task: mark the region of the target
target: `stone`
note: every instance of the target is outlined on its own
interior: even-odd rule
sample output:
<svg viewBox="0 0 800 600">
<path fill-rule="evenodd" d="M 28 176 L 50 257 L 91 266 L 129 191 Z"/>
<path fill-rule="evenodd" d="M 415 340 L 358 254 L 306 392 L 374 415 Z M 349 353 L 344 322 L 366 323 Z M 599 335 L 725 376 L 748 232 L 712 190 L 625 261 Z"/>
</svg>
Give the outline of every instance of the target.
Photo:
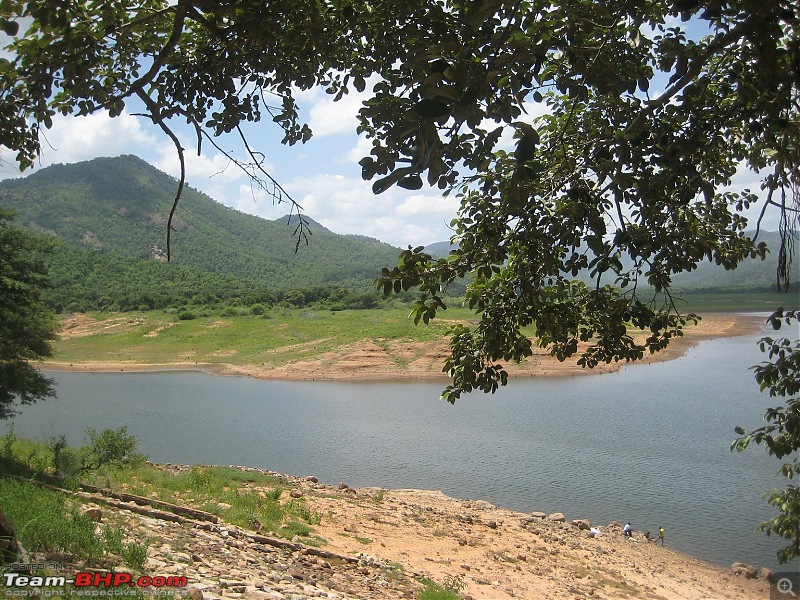
<svg viewBox="0 0 800 600">
<path fill-rule="evenodd" d="M 742 563 L 737 562 L 732 564 L 731 569 L 734 574 L 739 575 L 747 579 L 751 579 L 755 578 L 758 574 L 758 568 Z"/>
<path fill-rule="evenodd" d="M 591 530 L 591 525 L 589 521 L 585 519 L 574 519 L 571 523 L 575 526 L 580 530 Z"/>
<path fill-rule="evenodd" d="M 536 511 L 530 513 L 530 517 L 533 518 L 541 519 L 545 519 L 547 515 L 543 512 Z"/>
<path fill-rule="evenodd" d="M 759 576 L 767 581 L 768 581 L 772 582 L 774 575 L 774 574 L 770 569 L 763 567 L 760 570 Z"/>
<path fill-rule="evenodd" d="M 102 518 L 103 514 L 102 510 L 97 507 L 89 507 L 85 509 L 80 513 L 95 522 L 100 522 Z"/>
<path fill-rule="evenodd" d="M 496 529 L 498 528 L 498 524 L 496 521 L 492 520 L 486 523 L 487 527 L 491 528 L 492 529 Z"/>
<path fill-rule="evenodd" d="M 203 591 L 196 587 L 189 588 L 187 597 L 193 600 L 203 600 L 204 596 Z"/>
<path fill-rule="evenodd" d="M 0 558 L 4 564 L 10 564 L 16 562 L 21 550 L 17 540 L 14 528 L 8 520 L 0 507 Z"/>
<path fill-rule="evenodd" d="M 315 484 L 319 482 L 319 479 L 315 476 L 307 476 L 305 479 L 310 482 Z"/>
<path fill-rule="evenodd" d="M 302 491 L 298 490 L 295 489 L 290 492 L 290 496 L 293 498 L 302 498 L 304 494 L 303 493 Z"/>
<path fill-rule="evenodd" d="M 550 521 L 563 523 L 566 520 L 564 514 L 559 512 L 555 512 L 557 513 L 552 513 L 547 517 Z"/>
</svg>

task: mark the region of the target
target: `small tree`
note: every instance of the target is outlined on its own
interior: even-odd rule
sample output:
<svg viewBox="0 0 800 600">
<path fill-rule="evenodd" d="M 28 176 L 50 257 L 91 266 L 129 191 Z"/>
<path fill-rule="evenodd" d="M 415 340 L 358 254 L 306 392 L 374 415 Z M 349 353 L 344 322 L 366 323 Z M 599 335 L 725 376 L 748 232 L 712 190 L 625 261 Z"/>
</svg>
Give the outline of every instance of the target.
<svg viewBox="0 0 800 600">
<path fill-rule="evenodd" d="M 106 429 L 99 431 L 89 427 L 86 431 L 89 438 L 89 445 L 82 449 L 85 453 L 82 458 L 81 472 L 96 470 L 105 466 L 123 466 L 143 461 L 144 457 L 137 452 L 138 441 L 135 435 L 127 434 L 127 426 L 116 429 Z"/>
<path fill-rule="evenodd" d="M 784 461 L 779 472 L 791 481 L 795 475 L 800 475 L 800 464 L 797 459 L 800 448 L 800 350 L 800 340 L 765 337 L 758 342 L 762 351 L 768 354 L 769 361 L 753 367 L 756 380 L 760 385 L 762 391 L 768 391 L 770 397 L 787 398 L 785 405 L 767 409 L 764 418 L 767 424 L 749 433 L 739 426 L 735 431 L 740 437 L 732 443 L 732 450 L 744 451 L 751 442 L 765 446 L 770 455 Z M 769 504 L 780 511 L 778 515 L 760 525 L 759 529 L 769 534 L 775 533 L 788 540 L 790 544 L 778 551 L 778 559 L 782 564 L 800 556 L 800 487 L 789 483 L 784 490 L 775 489 L 765 495 Z M 790 311 L 785 313 L 780 308 L 767 320 L 775 330 L 780 329 L 783 323 L 788 324 L 799 321 L 800 311 Z"/>
<path fill-rule="evenodd" d="M 55 315 L 43 302 L 41 292 L 49 286 L 46 268 L 43 261 L 43 255 L 51 250 L 53 241 L 12 226 L 13 214 L 0 208 L 0 419 L 6 419 L 15 414 L 13 403 L 28 404 L 54 395 L 53 381 L 43 376 L 30 362 L 39 361 L 52 355 L 51 341 L 55 336 L 56 324 Z"/>
</svg>

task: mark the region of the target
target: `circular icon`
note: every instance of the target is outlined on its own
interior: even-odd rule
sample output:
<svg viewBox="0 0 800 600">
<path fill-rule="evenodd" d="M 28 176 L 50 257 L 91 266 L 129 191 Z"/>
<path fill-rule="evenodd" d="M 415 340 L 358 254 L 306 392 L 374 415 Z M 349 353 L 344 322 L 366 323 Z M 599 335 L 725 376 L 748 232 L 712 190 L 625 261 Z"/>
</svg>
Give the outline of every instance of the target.
<svg viewBox="0 0 800 600">
<path fill-rule="evenodd" d="M 789 594 L 793 597 L 797 595 L 793 592 L 793 582 L 788 578 L 782 578 L 777 581 L 776 588 L 781 594 Z"/>
</svg>

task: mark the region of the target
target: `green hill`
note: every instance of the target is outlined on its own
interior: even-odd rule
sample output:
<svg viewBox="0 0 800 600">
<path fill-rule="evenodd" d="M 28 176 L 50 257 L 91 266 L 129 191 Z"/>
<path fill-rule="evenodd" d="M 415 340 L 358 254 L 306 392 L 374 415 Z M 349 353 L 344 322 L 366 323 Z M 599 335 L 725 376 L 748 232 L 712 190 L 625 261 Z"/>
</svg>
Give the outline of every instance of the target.
<svg viewBox="0 0 800 600">
<path fill-rule="evenodd" d="M 134 156 L 121 156 L 68 165 L 54 165 L 25 178 L 0 182 L 0 207 L 18 212 L 17 224 L 54 235 L 63 245 L 52 265 L 59 301 L 102 295 L 125 298 L 128 303 L 138 303 L 130 299 L 132 280 L 146 281 L 150 295 L 212 295 L 233 296 L 319 287 L 341 288 L 362 294 L 370 292 L 381 268 L 395 264 L 400 250 L 367 236 L 337 235 L 307 217 L 309 237 L 295 253 L 297 217 L 269 221 L 227 208 L 193 189 L 187 187 L 176 214 L 172 236 L 172 261 L 165 265 L 166 223 L 176 188 L 176 180 Z M 140 304 L 154 304 L 145 297 Z"/>
</svg>

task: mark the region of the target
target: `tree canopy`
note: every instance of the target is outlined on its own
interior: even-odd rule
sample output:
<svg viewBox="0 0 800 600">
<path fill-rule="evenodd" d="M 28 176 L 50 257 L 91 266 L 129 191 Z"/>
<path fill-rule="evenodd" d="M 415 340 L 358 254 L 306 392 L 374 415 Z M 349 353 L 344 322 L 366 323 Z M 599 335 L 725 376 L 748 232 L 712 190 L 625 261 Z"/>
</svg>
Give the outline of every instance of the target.
<svg viewBox="0 0 800 600">
<path fill-rule="evenodd" d="M 0 421 L 15 414 L 14 403 L 26 404 L 55 395 L 52 382 L 31 365 L 30 361 L 42 360 L 52 354 L 50 340 L 54 339 L 55 323 L 54 314 L 41 300 L 41 293 L 49 284 L 42 256 L 52 246 L 47 239 L 36 236 L 25 230 L 12 226 L 12 216 L 7 212 L 0 209 Z"/>
</svg>

